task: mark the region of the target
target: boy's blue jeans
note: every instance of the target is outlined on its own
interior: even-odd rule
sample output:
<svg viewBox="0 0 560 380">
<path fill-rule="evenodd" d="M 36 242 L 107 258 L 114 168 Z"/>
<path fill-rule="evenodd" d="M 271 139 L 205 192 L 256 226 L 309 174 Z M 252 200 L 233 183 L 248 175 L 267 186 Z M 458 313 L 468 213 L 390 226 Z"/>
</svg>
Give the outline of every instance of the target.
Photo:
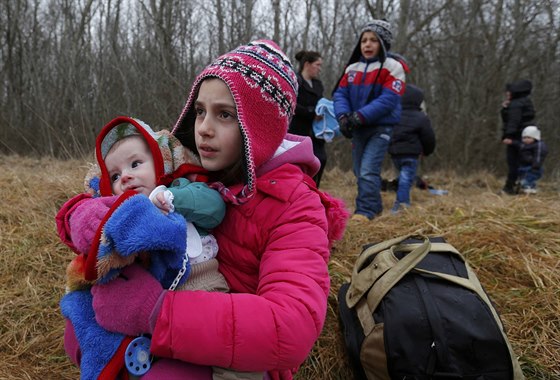
<svg viewBox="0 0 560 380">
<path fill-rule="evenodd" d="M 401 204 L 410 205 L 410 191 L 416 176 L 418 162 L 418 158 L 393 158 L 392 160 L 394 165 L 399 172 L 398 183 L 398 187 L 394 207 L 398 208 Z"/>
<path fill-rule="evenodd" d="M 352 141 L 353 170 L 357 179 L 358 189 L 358 194 L 356 198 L 356 204 L 355 213 L 363 215 L 371 219 L 382 212 L 383 208 L 380 190 L 381 190 L 381 172 L 383 161 L 389 145 L 393 130 L 391 127 L 380 127 L 364 127 L 354 130 Z"/>
<path fill-rule="evenodd" d="M 541 167 L 538 169 L 534 169 L 530 166 L 520 166 L 518 170 L 519 177 L 520 181 L 521 188 L 527 188 L 536 189 L 536 182 L 542 177 L 543 173 L 543 168 Z"/>
</svg>

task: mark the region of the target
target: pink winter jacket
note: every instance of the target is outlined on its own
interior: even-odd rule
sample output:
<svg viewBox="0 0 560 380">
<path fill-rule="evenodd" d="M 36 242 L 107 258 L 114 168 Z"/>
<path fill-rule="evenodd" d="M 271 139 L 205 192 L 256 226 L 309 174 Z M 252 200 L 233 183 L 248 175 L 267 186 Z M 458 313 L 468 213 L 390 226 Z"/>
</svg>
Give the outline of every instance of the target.
<svg viewBox="0 0 560 380">
<path fill-rule="evenodd" d="M 328 271 L 329 248 L 333 239 L 341 239 L 348 215 L 340 202 L 321 195 L 315 190 L 311 177 L 318 168 L 318 161 L 311 153 L 311 139 L 288 135 L 287 139 L 295 143 L 259 169 L 255 196 L 248 202 L 240 206 L 229 204 L 224 222 L 212 232 L 218 241 L 220 269 L 230 285 L 231 293 L 196 291 L 166 292 L 152 336 L 151 352 L 156 356 L 177 359 L 190 363 L 231 368 L 243 371 L 268 371 L 272 379 L 292 379 L 296 370 L 306 358 L 320 334 L 325 320 L 330 282 Z"/>
<path fill-rule="evenodd" d="M 199 292 L 167 292 L 153 333 L 151 350 L 157 356 L 177 358 L 192 363 L 214 365 L 246 371 L 260 371 L 274 368 L 280 371 L 269 373 L 274 379 L 292 379 L 292 374 L 305 359 L 319 336 L 325 320 L 330 282 L 327 263 L 329 256 L 328 222 L 326 212 L 319 195 L 309 184 L 310 178 L 303 173 L 301 167 L 313 173 L 316 168 L 314 157 L 302 156 L 301 152 L 309 152 L 310 139 L 300 140 L 301 147 L 295 146 L 266 165 L 267 173 L 259 173 L 255 197 L 242 206 L 229 205 L 223 222 L 213 232 L 218 241 L 220 269 L 230 285 L 232 294 Z M 342 232 L 346 219 L 342 215 L 338 222 Z M 298 165 L 283 162 L 294 162 L 295 157 Z"/>
</svg>

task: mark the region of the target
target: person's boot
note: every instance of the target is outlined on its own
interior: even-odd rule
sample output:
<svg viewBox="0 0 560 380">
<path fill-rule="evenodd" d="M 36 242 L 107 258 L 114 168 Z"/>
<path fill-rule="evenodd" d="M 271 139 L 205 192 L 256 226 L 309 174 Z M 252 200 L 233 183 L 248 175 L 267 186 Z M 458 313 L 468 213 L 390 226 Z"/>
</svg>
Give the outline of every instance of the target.
<svg viewBox="0 0 560 380">
<path fill-rule="evenodd" d="M 514 184 L 512 184 L 508 182 L 506 182 L 506 183 L 501 191 L 504 194 L 512 195 L 516 195 L 517 193 Z"/>
</svg>

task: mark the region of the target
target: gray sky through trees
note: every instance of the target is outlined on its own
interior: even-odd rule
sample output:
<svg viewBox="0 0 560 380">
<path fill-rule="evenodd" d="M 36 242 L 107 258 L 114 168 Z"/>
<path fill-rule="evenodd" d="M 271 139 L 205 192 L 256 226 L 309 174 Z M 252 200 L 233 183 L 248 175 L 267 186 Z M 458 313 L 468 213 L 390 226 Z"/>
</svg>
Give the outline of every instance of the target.
<svg viewBox="0 0 560 380">
<path fill-rule="evenodd" d="M 435 155 L 425 162 L 430 167 L 503 170 L 505 158 L 499 141 L 501 124 L 498 114 L 506 82 L 521 78 L 532 79 L 534 86 L 533 98 L 537 111 L 537 121 L 549 146 L 560 146 L 560 116 L 556 111 L 560 105 L 560 0 L 469 0 L 461 1 L 439 0 L 375 0 L 206 0 L 196 3 L 190 0 L 12 0 L 0 2 L 0 152 L 68 157 L 90 152 L 96 135 L 102 126 L 115 116 L 125 114 L 141 118 L 156 128 L 170 128 L 178 116 L 194 77 L 210 60 L 240 44 L 255 38 L 274 38 L 291 58 L 301 49 L 318 50 L 324 57 L 322 77 L 328 98 L 356 41 L 358 28 L 374 17 L 385 17 L 392 23 L 394 36 L 393 51 L 404 55 L 412 69 L 406 80 L 425 89 L 427 107 L 436 130 L 438 144 Z M 328 146 L 341 165 L 348 161 L 348 147 L 343 140 Z M 560 157 L 553 147 L 549 163 Z M 552 168 L 545 175 L 553 175 Z"/>
</svg>

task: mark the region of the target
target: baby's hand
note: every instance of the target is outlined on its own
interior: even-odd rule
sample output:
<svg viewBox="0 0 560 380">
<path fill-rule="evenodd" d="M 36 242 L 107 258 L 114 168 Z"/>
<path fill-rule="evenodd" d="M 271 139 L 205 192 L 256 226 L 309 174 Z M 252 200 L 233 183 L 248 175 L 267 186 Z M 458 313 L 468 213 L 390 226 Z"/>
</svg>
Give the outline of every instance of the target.
<svg viewBox="0 0 560 380">
<path fill-rule="evenodd" d="M 166 215 L 171 209 L 171 204 L 166 201 L 166 198 L 164 192 L 158 192 L 153 200 L 154 205 L 164 212 Z"/>
<path fill-rule="evenodd" d="M 153 204 L 158 208 L 165 214 L 167 214 L 174 211 L 173 200 L 173 194 L 164 186 L 159 186 L 153 190 L 149 197 Z"/>
</svg>

